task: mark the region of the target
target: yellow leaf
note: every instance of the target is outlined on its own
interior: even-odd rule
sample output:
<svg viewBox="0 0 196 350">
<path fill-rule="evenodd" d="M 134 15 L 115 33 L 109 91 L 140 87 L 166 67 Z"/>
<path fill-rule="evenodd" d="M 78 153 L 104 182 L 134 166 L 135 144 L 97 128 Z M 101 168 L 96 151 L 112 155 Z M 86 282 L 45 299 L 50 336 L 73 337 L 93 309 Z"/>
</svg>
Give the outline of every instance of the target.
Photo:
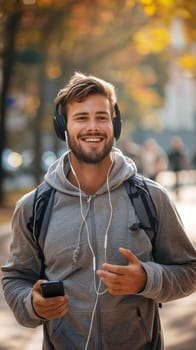
<svg viewBox="0 0 196 350">
<path fill-rule="evenodd" d="M 149 5 L 153 3 L 155 1 L 153 0 L 140 0 L 140 3 L 143 5 Z"/>
<path fill-rule="evenodd" d="M 192 70 L 196 69 L 196 55 L 186 54 L 188 55 L 184 55 L 178 58 L 177 59 L 177 63 L 183 68 L 187 70 Z"/>
<path fill-rule="evenodd" d="M 153 16 L 155 14 L 156 10 L 156 6 L 152 5 L 149 5 L 144 7 L 144 12 L 149 16 Z"/>
<path fill-rule="evenodd" d="M 144 55 L 150 53 L 150 52 L 159 53 L 162 51 L 169 45 L 170 41 L 170 34 L 168 30 L 166 28 L 162 27 L 152 27 L 154 28 L 149 27 L 145 27 L 140 30 L 134 35 L 134 39 L 136 46 L 137 49 L 139 53 Z"/>
<path fill-rule="evenodd" d="M 132 91 L 132 95 L 136 101 L 143 104 L 144 105 L 158 105 L 160 102 L 160 98 L 156 92 L 156 91 L 148 87 L 146 88 L 147 87 L 136 86 L 134 90 Z"/>
<path fill-rule="evenodd" d="M 162 6 L 161 5 L 165 7 L 172 8 L 175 6 L 176 6 L 176 0 L 158 0 L 157 3 L 158 1 L 158 6 Z"/>
<path fill-rule="evenodd" d="M 187 10 L 189 9 L 177 8 L 175 12 L 176 15 L 183 18 L 188 19 L 186 18 L 191 18 L 192 15 L 190 11 Z"/>
</svg>

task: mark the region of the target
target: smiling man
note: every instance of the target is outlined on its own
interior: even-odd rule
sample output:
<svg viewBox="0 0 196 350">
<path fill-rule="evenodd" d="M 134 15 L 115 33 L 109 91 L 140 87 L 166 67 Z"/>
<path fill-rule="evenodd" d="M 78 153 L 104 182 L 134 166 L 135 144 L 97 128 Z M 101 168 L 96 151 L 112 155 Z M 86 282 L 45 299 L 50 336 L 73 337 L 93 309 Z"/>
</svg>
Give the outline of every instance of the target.
<svg viewBox="0 0 196 350">
<path fill-rule="evenodd" d="M 63 141 L 67 142 L 68 150 L 48 169 L 45 180 L 49 187 L 56 190 L 48 228 L 41 249 L 35 238 L 38 216 L 39 198 L 35 201 L 35 190 L 26 195 L 17 203 L 13 218 L 13 236 L 8 264 L 2 267 L 4 294 L 19 323 L 27 327 L 44 326 L 43 350 L 163 350 L 164 346 L 158 310 L 158 304 L 186 296 L 195 291 L 196 285 L 196 252 L 185 232 L 178 214 L 165 189 L 155 182 L 145 178 L 145 182 L 156 208 L 158 226 L 153 240 L 141 224 L 127 192 L 127 180 L 136 176 L 137 170 L 133 161 L 122 154 L 117 148 L 113 147 L 114 140 L 119 138 L 121 130 L 121 118 L 116 99 L 114 85 L 94 76 L 75 73 L 66 86 L 57 93 L 54 121 L 54 125 L 57 136 Z M 61 280 L 66 295 L 58 294 L 56 280 Z M 40 257 L 40 252 L 44 260 L 44 275 L 46 280 L 54 283 L 44 284 L 44 295 L 42 290 L 43 261 Z M 32 215 L 33 207 L 35 216 L 30 230 L 29 219 Z M 46 298 L 49 287 L 50 298 Z"/>
<path fill-rule="evenodd" d="M 69 105 L 67 109 L 68 120 L 67 122 L 69 131 L 68 138 L 70 148 L 76 161 L 78 160 L 93 164 L 100 163 L 111 151 L 113 144 L 113 127 L 111 115 L 111 108 L 108 99 L 101 95 L 93 95 L 88 97 L 82 102 L 76 102 Z"/>
<path fill-rule="evenodd" d="M 98 94 L 88 96 L 84 101 L 71 103 L 67 109 L 67 130 L 69 130 L 67 134 L 68 142 L 71 151 L 70 156 L 71 162 L 78 175 L 78 179 L 83 189 L 86 183 L 92 187 L 86 188 L 87 193 L 92 194 L 105 182 L 105 176 L 107 176 L 108 167 L 109 167 L 112 161 L 110 155 L 114 141 L 113 130 L 113 126 L 111 112 L 111 107 L 108 99 L 104 96 Z M 68 178 L 74 182 L 75 176 L 70 171 Z M 99 174 L 99 179 L 97 178 L 97 174 Z"/>
</svg>

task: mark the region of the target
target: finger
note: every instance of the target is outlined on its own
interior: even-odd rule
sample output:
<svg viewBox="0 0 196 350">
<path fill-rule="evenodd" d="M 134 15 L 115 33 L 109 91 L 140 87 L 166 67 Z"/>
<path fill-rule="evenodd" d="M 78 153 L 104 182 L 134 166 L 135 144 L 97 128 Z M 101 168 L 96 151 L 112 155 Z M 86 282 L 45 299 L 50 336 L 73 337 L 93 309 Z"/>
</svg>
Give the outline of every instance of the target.
<svg viewBox="0 0 196 350">
<path fill-rule="evenodd" d="M 45 318 L 48 319 L 52 320 L 53 319 L 63 317 L 68 311 L 68 306 L 66 305 L 60 305 L 62 306 L 51 310 L 49 309 L 44 310 L 43 313 Z"/>
<path fill-rule="evenodd" d="M 111 273 L 107 271 L 102 270 L 98 270 L 97 273 L 97 274 L 101 279 L 104 283 L 110 284 L 114 284 L 119 283 L 119 275 L 117 274 Z"/>
<path fill-rule="evenodd" d="M 107 288 L 109 293 L 112 295 L 123 295 L 130 294 L 130 291 L 122 287 L 122 288 L 119 286 L 120 287 L 116 286 L 112 286 Z"/>
<path fill-rule="evenodd" d="M 122 255 L 126 258 L 128 259 L 129 263 L 138 264 L 139 262 L 138 258 L 128 249 L 122 248 L 123 247 L 119 248 L 119 251 L 121 254 Z"/>
<path fill-rule="evenodd" d="M 39 292 L 41 295 L 41 285 L 43 282 L 47 282 L 47 280 L 40 280 L 42 279 L 39 280 L 35 283 L 33 287 L 33 291 Z"/>
<path fill-rule="evenodd" d="M 64 296 L 58 296 L 54 297 L 51 297 L 47 298 L 43 297 L 44 301 L 42 302 L 49 307 L 57 307 L 55 306 L 63 304 L 66 300 L 66 297 Z"/>
<path fill-rule="evenodd" d="M 68 298 L 65 296 L 61 297 L 58 297 L 48 298 L 43 305 L 43 307 L 48 309 L 49 311 L 53 311 L 60 312 L 58 311 L 62 310 L 68 306 Z M 52 299 L 54 300 L 49 300 Z"/>
<path fill-rule="evenodd" d="M 104 272 L 104 271 L 111 274 L 112 275 L 124 275 L 125 273 L 125 268 L 126 270 L 127 266 L 114 265 L 106 263 L 105 262 L 102 266 L 103 270 L 99 270 L 96 272 L 101 271 L 99 272 Z"/>
<path fill-rule="evenodd" d="M 68 311 L 68 297 L 66 296 L 62 297 L 56 297 L 44 299 L 44 300 L 40 306 L 39 304 L 39 314 L 43 315 L 41 316 L 47 319 L 53 319 L 61 317 L 65 315 Z"/>
</svg>

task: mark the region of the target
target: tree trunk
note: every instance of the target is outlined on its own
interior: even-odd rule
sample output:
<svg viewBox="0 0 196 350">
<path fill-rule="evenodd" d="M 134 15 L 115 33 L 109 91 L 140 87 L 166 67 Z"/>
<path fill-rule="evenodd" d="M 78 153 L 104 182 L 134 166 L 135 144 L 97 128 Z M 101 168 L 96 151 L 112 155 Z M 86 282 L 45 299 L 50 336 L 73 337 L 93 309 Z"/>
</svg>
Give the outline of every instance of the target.
<svg viewBox="0 0 196 350">
<path fill-rule="evenodd" d="M 3 187 L 4 175 L 5 177 L 2 161 L 2 154 L 4 149 L 6 145 L 6 127 L 5 123 L 6 119 L 6 102 L 7 94 L 9 89 L 11 78 L 13 65 L 15 58 L 15 40 L 19 26 L 22 14 L 22 10 L 20 10 L 19 4 L 20 0 L 16 0 L 15 3 L 16 8 L 18 8 L 18 11 L 15 11 L 9 15 L 7 15 L 4 32 L 4 46 L 2 58 L 2 90 L 0 96 L 0 204 L 2 204 L 4 200 L 4 191 Z"/>
<path fill-rule="evenodd" d="M 42 136 L 42 123 L 44 111 L 46 86 L 47 82 L 46 76 L 45 73 L 45 66 L 44 62 L 40 65 L 39 80 L 39 91 L 40 91 L 39 95 L 40 99 L 40 103 L 35 120 L 34 129 L 34 142 L 35 140 L 34 148 L 35 152 L 34 161 L 34 171 L 35 181 L 37 186 L 40 184 L 42 176 L 41 163 L 41 156 L 43 151 Z"/>
</svg>

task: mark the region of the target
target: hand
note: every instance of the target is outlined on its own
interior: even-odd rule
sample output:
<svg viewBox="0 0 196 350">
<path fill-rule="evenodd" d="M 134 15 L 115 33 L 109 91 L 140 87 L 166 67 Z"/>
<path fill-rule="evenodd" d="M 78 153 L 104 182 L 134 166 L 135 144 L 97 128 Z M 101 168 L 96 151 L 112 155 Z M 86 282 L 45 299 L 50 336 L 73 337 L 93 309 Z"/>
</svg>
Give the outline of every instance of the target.
<svg viewBox="0 0 196 350">
<path fill-rule="evenodd" d="M 113 295 L 117 295 L 136 294 L 142 291 L 145 287 L 147 278 L 146 273 L 137 257 L 129 250 L 123 248 L 119 248 L 119 252 L 126 258 L 128 259 L 128 266 L 113 265 L 106 263 L 102 264 L 103 270 L 97 270 L 97 274 L 103 282 L 107 287 L 109 292 Z"/>
<path fill-rule="evenodd" d="M 66 296 L 60 296 L 48 298 L 44 298 L 41 293 L 41 289 L 40 284 L 45 281 L 43 280 L 38 280 L 33 287 L 32 292 L 32 301 L 33 307 L 37 315 L 40 317 L 50 320 L 62 317 L 68 312 L 68 297 Z"/>
</svg>

